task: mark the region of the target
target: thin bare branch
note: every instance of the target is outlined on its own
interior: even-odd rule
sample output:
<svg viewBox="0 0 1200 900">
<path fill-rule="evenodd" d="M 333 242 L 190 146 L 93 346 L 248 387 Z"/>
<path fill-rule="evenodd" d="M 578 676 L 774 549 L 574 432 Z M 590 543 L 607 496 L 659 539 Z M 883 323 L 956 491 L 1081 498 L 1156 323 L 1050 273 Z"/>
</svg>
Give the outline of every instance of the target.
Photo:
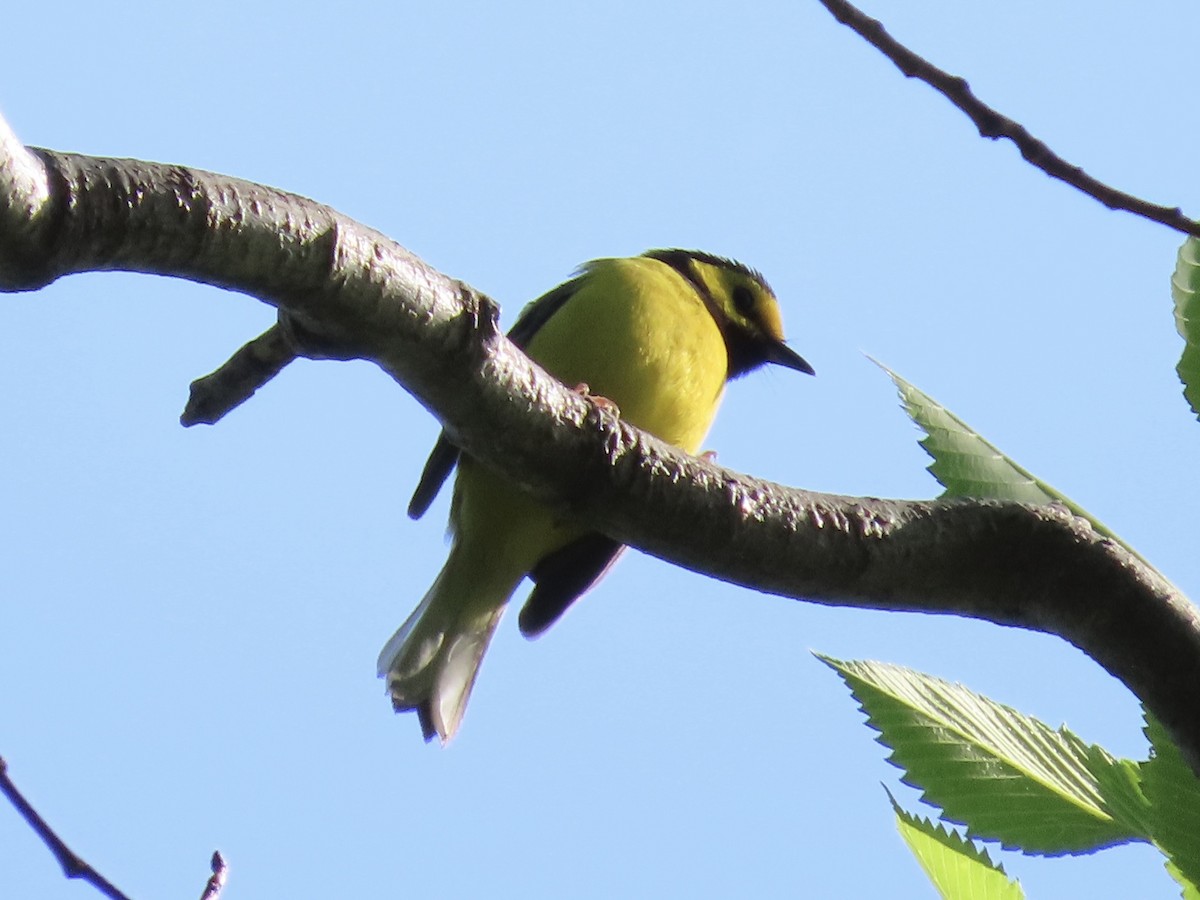
<svg viewBox="0 0 1200 900">
<path fill-rule="evenodd" d="M 921 80 L 940 92 L 973 121 L 981 136 L 995 140 L 1006 138 L 1015 144 L 1024 159 L 1050 176 L 1067 183 L 1112 209 L 1126 211 L 1192 236 L 1200 237 L 1200 223 L 1185 216 L 1180 208 L 1156 205 L 1101 182 L 1053 152 L 1047 144 L 1031 135 L 1024 126 L 984 103 L 975 96 L 964 78 L 947 73 L 914 52 L 891 36 L 880 21 L 870 17 L 845 0 L 820 0 L 838 22 L 848 26 L 891 60 L 905 76 Z"/>
<path fill-rule="evenodd" d="M 277 375 L 285 366 L 296 358 L 296 352 L 284 332 L 277 326 L 273 326 L 265 332 L 239 349 L 232 357 L 217 370 L 192 382 L 188 402 L 180 418 L 182 425 L 213 424 L 254 395 L 256 391 Z"/>
<path fill-rule="evenodd" d="M 219 851 L 214 851 L 211 860 L 211 875 L 199 900 L 218 900 L 227 880 L 228 866 L 225 860 Z"/>
<path fill-rule="evenodd" d="M 128 897 L 67 846 L 63 841 L 36 811 L 21 793 L 10 778 L 5 760 L 0 757 L 0 789 L 55 857 L 68 879 L 79 879 L 94 886 L 101 893 L 112 900 L 131 900 Z"/>
</svg>

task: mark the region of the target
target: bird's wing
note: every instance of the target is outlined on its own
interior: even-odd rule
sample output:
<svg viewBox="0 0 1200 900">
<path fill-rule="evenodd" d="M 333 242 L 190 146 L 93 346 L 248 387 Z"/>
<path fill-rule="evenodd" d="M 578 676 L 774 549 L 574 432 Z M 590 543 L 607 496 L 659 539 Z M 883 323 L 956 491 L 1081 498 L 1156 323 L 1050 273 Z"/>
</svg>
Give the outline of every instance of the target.
<svg viewBox="0 0 1200 900">
<path fill-rule="evenodd" d="M 426 512 L 457 463 L 461 452 L 451 441 L 444 430 L 439 435 L 422 472 L 420 479 L 408 506 L 408 517 L 418 519 Z M 523 350 L 549 318 L 563 306 L 580 288 L 583 275 L 568 281 L 526 305 L 508 335 L 509 339 Z"/>
<path fill-rule="evenodd" d="M 534 336 L 549 319 L 580 289 L 587 274 L 588 266 L 583 273 L 567 281 L 527 304 L 522 310 L 517 320 L 506 336 L 520 348 L 525 349 Z"/>
<path fill-rule="evenodd" d="M 626 546 L 600 533 L 589 533 L 541 559 L 529 574 L 535 586 L 519 614 L 519 628 L 526 638 L 536 637 L 556 622 L 571 604 L 595 585 L 615 563 Z"/>
<path fill-rule="evenodd" d="M 427 460 L 416 488 L 408 506 L 408 517 L 415 519 L 419 518 L 426 512 L 457 463 L 461 452 L 449 439 L 444 429 L 440 434 Z"/>
</svg>

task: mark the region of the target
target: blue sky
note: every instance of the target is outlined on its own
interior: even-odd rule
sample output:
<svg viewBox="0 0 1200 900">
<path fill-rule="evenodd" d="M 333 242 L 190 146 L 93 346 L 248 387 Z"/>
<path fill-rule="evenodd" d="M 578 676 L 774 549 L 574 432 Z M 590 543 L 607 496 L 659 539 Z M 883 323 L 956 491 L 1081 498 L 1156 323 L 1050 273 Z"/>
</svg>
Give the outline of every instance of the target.
<svg viewBox="0 0 1200 900">
<path fill-rule="evenodd" d="M 927 897 L 932 893 L 896 835 L 881 781 L 914 807 L 840 682 L 809 653 L 898 661 L 961 682 L 1127 756 L 1144 755 L 1137 704 L 1123 687 L 1062 640 L 964 620 L 828 609 L 739 590 L 633 553 L 548 635 L 530 644 L 505 620 L 484 667 L 461 733 L 447 750 L 423 744 L 414 718 L 393 716 L 373 671 L 377 651 L 431 583 L 444 555 L 445 498 L 418 524 L 402 512 L 438 426 L 408 395 L 367 363 L 297 363 L 216 428 L 178 426 L 189 383 L 270 324 L 273 311 L 248 297 L 168 279 L 108 273 L 69 277 L 39 293 L 0 297 L 0 419 L 6 422 L 0 488 L 5 623 L 0 632 L 0 749 L 21 787 L 78 851 L 135 898 L 198 895 L 214 847 L 233 865 L 226 896 Z M 1200 573 L 1187 523 L 1200 491 L 1189 472 L 1200 434 L 1179 393 L 1169 283 L 1178 236 L 1098 205 L 1026 166 L 1011 146 L 984 141 L 945 100 L 901 74 L 813 2 L 726 4 L 317 4 L 97 5 L 65 0 L 54 11 L 21 5 L 5 10 L 0 109 L 25 141 L 58 149 L 177 162 L 265 182 L 334 205 L 499 300 L 507 317 L 589 258 L 681 245 L 738 257 L 764 271 L 780 296 L 791 342 L 820 373 L 763 372 L 733 385 L 708 443 L 726 466 L 800 487 L 850 494 L 926 498 L 939 492 L 888 381 L 864 356 L 868 352 L 938 399 L 1028 468 L 1091 510 L 1193 595 Z M 1179 98 L 1192 74 L 1197 12 L 1190 4 L 977 3 L 932 5 L 877 2 L 866 10 L 1092 174 L 1145 197 L 1200 213 L 1192 154 L 1197 128 Z M 1005 859 L 1033 897 L 1175 897 L 1154 851 L 1127 847 L 1082 860 Z M 15 814 L 0 807 L 0 865 L 15 896 L 79 898 Z"/>
</svg>

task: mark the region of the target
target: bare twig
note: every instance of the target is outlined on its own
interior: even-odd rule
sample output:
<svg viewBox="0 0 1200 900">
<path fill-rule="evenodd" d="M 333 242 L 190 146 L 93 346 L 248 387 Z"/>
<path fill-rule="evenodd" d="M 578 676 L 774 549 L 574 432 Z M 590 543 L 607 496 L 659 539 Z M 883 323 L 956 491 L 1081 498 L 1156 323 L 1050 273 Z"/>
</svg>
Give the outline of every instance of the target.
<svg viewBox="0 0 1200 900">
<path fill-rule="evenodd" d="M 115 900 L 131 900 L 127 896 L 70 849 L 49 826 L 23 796 L 9 777 L 5 760 L 0 756 L 0 789 L 25 820 L 46 845 L 59 863 L 68 879 L 77 878 L 91 884 L 105 896 Z"/>
<path fill-rule="evenodd" d="M 214 851 L 211 860 L 211 869 L 212 873 L 201 896 L 200 900 L 218 900 L 227 880 L 228 866 L 220 851 Z"/>
<path fill-rule="evenodd" d="M 185 427 L 200 424 L 214 424 L 250 397 L 297 357 L 292 346 L 279 326 L 273 326 L 265 332 L 242 347 L 217 370 L 192 382 L 188 402 L 180 420 Z"/>
<path fill-rule="evenodd" d="M 1043 142 L 1031 135 L 1025 127 L 984 103 L 973 94 L 966 80 L 940 69 L 893 38 L 879 21 L 868 16 L 845 0 L 819 0 L 838 21 L 848 26 L 892 61 L 906 76 L 918 78 L 940 92 L 973 121 L 981 136 L 995 140 L 1006 137 L 1015 144 L 1024 159 L 1050 176 L 1063 181 L 1097 200 L 1110 209 L 1127 211 L 1191 236 L 1200 237 L 1200 222 L 1185 217 L 1180 208 L 1156 205 L 1102 183 L 1055 153 Z"/>
</svg>

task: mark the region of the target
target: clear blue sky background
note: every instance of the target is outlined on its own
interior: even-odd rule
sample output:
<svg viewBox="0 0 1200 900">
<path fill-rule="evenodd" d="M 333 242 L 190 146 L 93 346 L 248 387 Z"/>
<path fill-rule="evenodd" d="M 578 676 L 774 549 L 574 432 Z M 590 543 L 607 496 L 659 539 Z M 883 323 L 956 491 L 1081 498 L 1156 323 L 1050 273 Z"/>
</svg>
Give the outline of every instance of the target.
<svg viewBox="0 0 1200 900">
<path fill-rule="evenodd" d="M 931 897 L 932 891 L 898 839 L 881 783 L 898 781 L 841 683 L 809 653 L 897 661 L 964 683 L 1127 756 L 1145 754 L 1137 705 L 1125 689 L 1064 641 L 966 620 L 828 609 L 737 589 L 633 554 L 549 635 L 530 644 L 505 620 L 458 738 L 446 751 L 422 743 L 414 718 L 393 716 L 373 669 L 378 649 L 424 592 L 442 562 L 445 498 L 418 524 L 402 512 L 438 425 L 408 395 L 367 363 L 297 363 L 216 428 L 178 426 L 189 383 L 272 323 L 273 311 L 250 298 L 182 282 L 119 273 L 70 277 L 39 293 L 0 297 L 0 580 L 0 750 L 23 789 L 77 850 L 137 899 L 198 896 L 213 848 L 233 864 L 227 897 Z M 0 109 L 29 144 L 181 163 L 258 180 L 324 201 L 397 239 L 433 265 L 497 297 L 511 315 L 586 259 L 675 245 L 734 255 L 765 271 L 781 298 L 792 344 L 818 368 L 816 380 L 777 370 L 736 383 L 708 443 L 726 466 L 796 486 L 850 494 L 928 498 L 939 492 L 889 382 L 863 355 L 870 353 L 946 404 L 1001 448 L 1107 522 L 1186 590 L 1200 591 L 1191 517 L 1200 499 L 1193 472 L 1200 431 L 1179 395 L 1169 282 L 1178 236 L 1103 207 L 1027 167 L 1011 146 L 984 141 L 949 103 L 896 70 L 811 0 L 733 6 L 717 3 L 149 4 L 10 4 L 0 16 Z M 1198 11 L 1189 3 L 871 3 L 867 11 L 1089 171 L 1126 189 L 1200 214 L 1191 95 Z M 1154 851 L 1126 847 L 1081 860 L 1004 859 L 1034 897 L 1176 897 Z M 0 806 L 0 874 L 11 897 L 82 898 L 13 812 Z"/>
</svg>

